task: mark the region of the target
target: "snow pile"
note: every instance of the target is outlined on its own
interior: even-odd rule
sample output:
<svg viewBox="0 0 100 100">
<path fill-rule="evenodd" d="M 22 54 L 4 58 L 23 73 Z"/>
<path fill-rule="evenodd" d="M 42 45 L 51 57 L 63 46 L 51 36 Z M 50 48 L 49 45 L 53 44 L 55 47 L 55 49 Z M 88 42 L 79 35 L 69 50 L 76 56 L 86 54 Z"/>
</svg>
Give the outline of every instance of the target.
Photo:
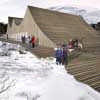
<svg viewBox="0 0 100 100">
<path fill-rule="evenodd" d="M 5 56 L 0 56 L 0 100 L 100 100 L 100 94 L 88 86 L 77 81 L 76 81 L 72 75 L 70 75 L 65 71 L 64 66 L 58 66 L 55 64 L 55 60 L 54 58 L 40 59 L 39 59 L 27 51 L 26 54 L 21 54 L 17 51 L 19 50 L 14 47 L 20 48 L 18 47 L 20 46 L 11 44 L 6 44 L 6 47 L 1 46 L 3 45 L 1 41 L 0 44 L 0 52 L 3 52 L 3 49 L 6 48 L 5 50 L 8 52 L 10 52 L 10 55 Z M 11 49 L 13 46 L 14 48 L 13 50 Z"/>
</svg>

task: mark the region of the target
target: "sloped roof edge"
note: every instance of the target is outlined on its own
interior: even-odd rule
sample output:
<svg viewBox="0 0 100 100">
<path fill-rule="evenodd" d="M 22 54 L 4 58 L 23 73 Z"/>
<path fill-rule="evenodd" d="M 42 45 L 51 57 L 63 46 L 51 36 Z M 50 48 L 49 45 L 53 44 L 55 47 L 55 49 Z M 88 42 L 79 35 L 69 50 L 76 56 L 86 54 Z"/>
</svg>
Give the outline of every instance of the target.
<svg viewBox="0 0 100 100">
<path fill-rule="evenodd" d="M 14 17 L 9 16 L 8 18 L 8 22 L 11 28 L 13 22 L 14 20 L 16 25 L 22 24 L 20 23 L 24 20 L 22 19 L 24 18 Z"/>
<path fill-rule="evenodd" d="M 77 17 L 81 17 L 79 15 L 75 15 L 67 13 L 65 13 L 57 11 L 44 8 L 36 7 L 32 6 L 29 6 L 27 7 L 31 10 L 29 11 L 33 10 L 37 10 L 35 9 L 40 10 L 42 10 L 47 11 L 53 13 L 58 13 L 68 15 Z"/>
</svg>

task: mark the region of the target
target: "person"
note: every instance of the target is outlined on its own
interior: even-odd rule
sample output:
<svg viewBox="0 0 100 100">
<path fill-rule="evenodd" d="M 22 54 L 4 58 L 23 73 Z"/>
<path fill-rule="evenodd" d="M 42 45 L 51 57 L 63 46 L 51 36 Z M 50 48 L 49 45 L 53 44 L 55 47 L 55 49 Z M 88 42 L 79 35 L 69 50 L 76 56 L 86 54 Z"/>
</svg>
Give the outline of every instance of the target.
<svg viewBox="0 0 100 100">
<path fill-rule="evenodd" d="M 62 63 L 63 65 L 67 65 L 68 63 L 68 49 L 67 45 L 64 45 L 62 46 L 63 50 Z"/>
<path fill-rule="evenodd" d="M 23 44 L 23 36 L 21 36 L 21 40 Z"/>
<path fill-rule="evenodd" d="M 27 37 L 23 36 L 21 38 L 23 44 L 25 44 L 26 40 L 26 38 Z"/>
<path fill-rule="evenodd" d="M 7 35 L 7 41 L 8 39 L 8 33 Z"/>
<path fill-rule="evenodd" d="M 35 47 L 35 43 L 36 41 L 35 36 L 32 36 L 31 42 L 32 44 L 33 49 Z"/>
<path fill-rule="evenodd" d="M 31 39 L 30 35 L 26 37 L 28 38 L 26 40 L 28 41 L 26 41 L 28 45 L 29 48 L 31 48 Z"/>
<path fill-rule="evenodd" d="M 73 49 L 73 40 L 71 38 L 68 43 L 68 47 L 69 49 Z"/>
<path fill-rule="evenodd" d="M 24 34 L 23 39 L 24 43 L 26 43 L 26 36 Z"/>
<path fill-rule="evenodd" d="M 63 52 L 61 48 L 56 48 L 55 52 L 56 62 L 57 65 L 62 64 L 62 56 Z"/>
<path fill-rule="evenodd" d="M 78 39 L 76 39 L 74 45 L 75 48 L 78 48 Z"/>
</svg>

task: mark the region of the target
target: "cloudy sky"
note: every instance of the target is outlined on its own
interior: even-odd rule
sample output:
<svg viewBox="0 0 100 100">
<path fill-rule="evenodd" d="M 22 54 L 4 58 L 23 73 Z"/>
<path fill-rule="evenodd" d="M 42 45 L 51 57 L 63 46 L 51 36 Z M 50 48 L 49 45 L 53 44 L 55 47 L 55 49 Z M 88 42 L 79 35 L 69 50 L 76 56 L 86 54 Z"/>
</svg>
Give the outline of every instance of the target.
<svg viewBox="0 0 100 100">
<path fill-rule="evenodd" d="M 71 6 L 70 5 L 83 7 L 84 6 L 90 7 L 92 8 L 96 8 L 100 9 L 100 0 L 0 0 L 0 22 L 7 22 L 7 17 L 10 16 L 23 17 L 26 9 L 27 5 L 31 5 L 41 7 L 46 8 L 59 5 L 64 5 L 69 6 L 67 5 Z"/>
<path fill-rule="evenodd" d="M 100 0 L 29 0 L 29 3 L 31 3 L 38 6 L 45 6 L 45 7 L 58 5 L 62 4 L 71 5 L 76 5 L 87 6 L 97 8 L 95 7 L 100 8 Z"/>
<path fill-rule="evenodd" d="M 23 17 L 23 15 L 24 15 L 27 3 L 27 0 L 0 0 L 0 22 L 7 22 L 7 18 L 8 16 L 12 16 Z"/>
</svg>

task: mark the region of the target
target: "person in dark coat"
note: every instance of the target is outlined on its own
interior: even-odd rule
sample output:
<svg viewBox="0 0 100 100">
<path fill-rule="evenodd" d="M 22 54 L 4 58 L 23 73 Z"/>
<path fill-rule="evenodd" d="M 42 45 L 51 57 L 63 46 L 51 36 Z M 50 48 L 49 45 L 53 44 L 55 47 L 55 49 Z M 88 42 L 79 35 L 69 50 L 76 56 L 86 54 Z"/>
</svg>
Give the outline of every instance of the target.
<svg viewBox="0 0 100 100">
<path fill-rule="evenodd" d="M 74 47 L 77 48 L 78 48 L 78 39 L 75 39 Z"/>
<path fill-rule="evenodd" d="M 26 38 L 27 37 L 23 36 L 21 38 L 23 44 L 27 43 L 26 42 Z"/>
<path fill-rule="evenodd" d="M 68 50 L 67 45 L 64 45 L 62 46 L 63 50 L 62 63 L 63 65 L 67 65 L 68 63 Z"/>
<path fill-rule="evenodd" d="M 7 35 L 7 41 L 8 39 L 8 33 Z"/>
</svg>

